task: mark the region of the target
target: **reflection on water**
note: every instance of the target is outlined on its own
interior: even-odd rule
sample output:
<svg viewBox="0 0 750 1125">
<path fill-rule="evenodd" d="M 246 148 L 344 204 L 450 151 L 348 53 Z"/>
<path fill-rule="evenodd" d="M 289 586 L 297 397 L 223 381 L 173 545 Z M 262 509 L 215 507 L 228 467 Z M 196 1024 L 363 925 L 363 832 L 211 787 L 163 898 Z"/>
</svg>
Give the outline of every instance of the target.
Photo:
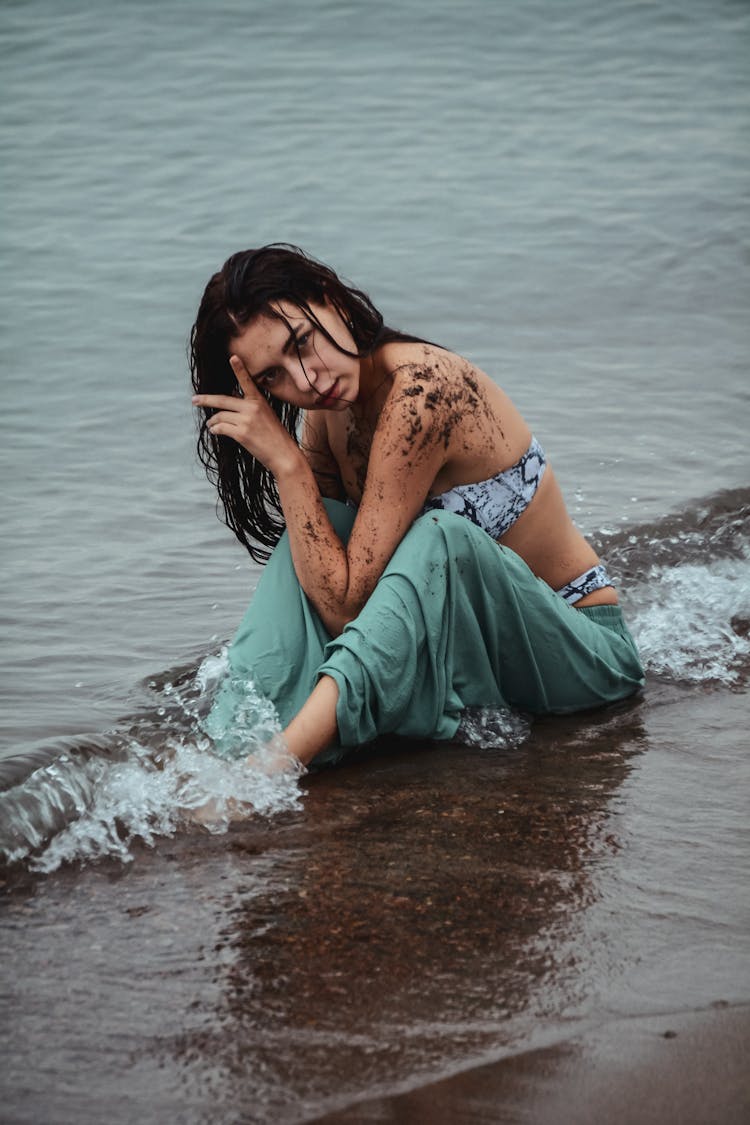
<svg viewBox="0 0 750 1125">
<path fill-rule="evenodd" d="M 395 745 L 307 779 L 299 808 L 236 826 L 224 838 L 186 830 L 151 851 L 136 847 L 130 867 L 114 862 L 61 871 L 36 884 L 20 869 L 10 876 L 1 931 L 15 1030 L 5 1061 L 9 1108 L 28 1098 L 24 1081 L 28 1057 L 44 1057 L 46 1070 L 33 1101 L 43 1119 L 53 1097 L 83 1121 L 97 1121 L 102 1100 L 123 1093 L 108 1115 L 114 1125 L 134 1119 L 202 1121 L 209 1110 L 217 1120 L 296 1121 L 349 1099 L 557 1038 L 610 1015 L 684 1010 L 745 996 L 747 937 L 744 875 L 748 844 L 745 803 L 750 767 L 739 736 L 747 696 L 724 689 L 697 697 L 690 687 L 663 684 L 647 697 L 600 714 L 537 722 L 526 744 L 506 750 Z M 60 1102 L 59 1075 L 71 1069 L 79 1076 Z"/>
<path fill-rule="evenodd" d="M 580 740 L 580 724 L 540 724 L 523 750 L 401 749 L 310 780 L 303 823 L 287 833 L 267 883 L 237 902 L 223 936 L 235 955 L 225 974 L 221 1026 L 211 1033 L 181 1035 L 173 1045 L 181 1059 L 209 1057 L 227 1073 L 231 1100 L 240 1107 L 249 1094 L 244 1066 L 255 1075 L 250 1089 L 270 1114 L 298 1099 L 352 1095 L 375 1076 L 387 1074 L 391 1083 L 434 1071 L 444 1059 L 507 1046 L 529 1035 L 542 1014 L 553 1022 L 581 1005 L 591 984 L 584 971 L 589 949 L 577 942 L 580 914 L 597 895 L 596 870 L 621 844 L 611 828 L 609 806 L 645 743 L 638 702 L 591 723 Z M 232 840 L 252 869 L 259 840 Z"/>
</svg>

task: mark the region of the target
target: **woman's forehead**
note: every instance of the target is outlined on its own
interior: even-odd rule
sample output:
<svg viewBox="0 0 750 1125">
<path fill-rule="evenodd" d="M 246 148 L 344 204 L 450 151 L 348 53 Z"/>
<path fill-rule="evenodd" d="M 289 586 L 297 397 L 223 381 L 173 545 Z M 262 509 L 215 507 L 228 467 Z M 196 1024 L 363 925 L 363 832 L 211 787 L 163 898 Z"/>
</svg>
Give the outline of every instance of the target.
<svg viewBox="0 0 750 1125">
<path fill-rule="evenodd" d="M 253 352 L 278 348 L 282 348 L 289 336 L 290 330 L 294 329 L 305 316 L 304 312 L 296 305 L 289 301 L 275 301 L 270 306 L 270 310 L 258 313 L 228 341 L 230 350 L 246 349 Z"/>
<path fill-rule="evenodd" d="M 286 341 L 291 330 L 296 329 L 300 323 L 310 319 L 310 314 L 318 321 L 321 315 L 325 316 L 326 307 L 310 301 L 304 309 L 289 299 L 279 299 L 269 303 L 268 309 L 257 314 L 228 341 L 230 349 L 243 347 L 255 350 L 260 347 L 267 348 L 282 347 Z"/>
<path fill-rule="evenodd" d="M 274 326 L 291 326 L 309 318 L 309 312 L 317 318 L 324 307 L 318 305 L 314 302 L 309 302 L 304 309 L 289 299 L 280 299 L 269 302 L 268 308 L 264 311 L 259 313 L 248 322 L 247 328 L 257 325 L 265 331 L 272 330 Z"/>
<path fill-rule="evenodd" d="M 301 307 L 290 300 L 284 299 L 271 302 L 270 307 L 272 314 L 268 319 L 274 319 L 279 318 L 283 321 L 293 321 L 301 319 L 306 315 L 304 311 Z"/>
</svg>

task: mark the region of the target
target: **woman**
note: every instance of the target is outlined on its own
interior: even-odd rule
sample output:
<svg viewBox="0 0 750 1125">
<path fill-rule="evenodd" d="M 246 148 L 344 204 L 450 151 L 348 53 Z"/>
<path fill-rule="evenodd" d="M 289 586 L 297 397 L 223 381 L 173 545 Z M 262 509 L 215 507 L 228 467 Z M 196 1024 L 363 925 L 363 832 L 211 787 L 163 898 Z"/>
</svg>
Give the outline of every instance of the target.
<svg viewBox="0 0 750 1125">
<path fill-rule="evenodd" d="M 543 450 L 506 394 L 482 370 L 443 348 L 387 328 L 366 294 L 344 284 L 334 272 L 290 245 L 276 244 L 233 255 L 207 285 L 191 335 L 193 402 L 202 412 L 198 452 L 218 490 L 227 523 L 256 560 L 271 557 L 229 654 L 235 678 L 249 677 L 280 713 L 288 750 L 305 765 L 330 746 L 353 747 L 384 733 L 443 739 L 454 736 L 464 707 L 512 706 L 537 714 L 585 709 L 627 697 L 642 685 L 642 669 L 605 568 L 571 520 Z M 218 702 L 226 719 L 241 702 L 227 694 Z"/>
</svg>

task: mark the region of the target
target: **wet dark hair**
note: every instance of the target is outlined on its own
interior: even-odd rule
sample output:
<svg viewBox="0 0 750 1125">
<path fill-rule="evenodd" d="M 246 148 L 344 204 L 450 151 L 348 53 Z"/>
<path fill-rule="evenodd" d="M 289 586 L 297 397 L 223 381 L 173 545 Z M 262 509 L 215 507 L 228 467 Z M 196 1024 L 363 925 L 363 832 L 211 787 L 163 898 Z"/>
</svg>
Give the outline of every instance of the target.
<svg viewBox="0 0 750 1125">
<path fill-rule="evenodd" d="M 284 300 L 300 308 L 322 334 L 343 354 L 366 358 L 380 345 L 393 340 L 424 342 L 388 327 L 367 294 L 344 283 L 332 270 L 292 244 L 276 243 L 233 254 L 207 283 L 190 336 L 190 366 L 194 393 L 238 395 L 237 381 L 229 363 L 229 342 L 259 313 L 284 320 L 273 304 Z M 223 518 L 256 562 L 266 561 L 285 527 L 275 479 L 266 467 L 230 437 L 211 434 L 206 422 L 212 411 L 200 407 L 197 451 L 209 480 L 217 486 Z M 351 334 L 357 350 L 349 353 L 329 334 L 310 308 L 310 303 L 323 304 L 326 300 L 334 307 Z M 267 389 L 258 387 L 296 443 L 300 408 L 275 399 Z"/>
</svg>

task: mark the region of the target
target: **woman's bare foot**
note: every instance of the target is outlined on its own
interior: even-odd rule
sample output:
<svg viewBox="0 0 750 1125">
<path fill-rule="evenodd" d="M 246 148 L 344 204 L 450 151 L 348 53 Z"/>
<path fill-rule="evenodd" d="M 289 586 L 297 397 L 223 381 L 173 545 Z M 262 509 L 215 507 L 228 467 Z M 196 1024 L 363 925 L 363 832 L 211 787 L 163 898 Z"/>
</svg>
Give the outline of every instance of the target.
<svg viewBox="0 0 750 1125">
<path fill-rule="evenodd" d="M 279 732 L 263 747 L 246 758 L 244 764 L 248 772 L 248 777 L 257 776 L 259 786 L 269 779 L 280 778 L 285 775 L 294 780 L 306 773 L 304 767 L 296 756 L 292 754 L 288 748 L 283 734 Z M 229 824 L 249 818 L 255 811 L 253 803 L 233 797 L 219 797 L 212 798 L 200 806 L 183 810 L 189 820 L 211 830 L 224 827 Z"/>
</svg>

